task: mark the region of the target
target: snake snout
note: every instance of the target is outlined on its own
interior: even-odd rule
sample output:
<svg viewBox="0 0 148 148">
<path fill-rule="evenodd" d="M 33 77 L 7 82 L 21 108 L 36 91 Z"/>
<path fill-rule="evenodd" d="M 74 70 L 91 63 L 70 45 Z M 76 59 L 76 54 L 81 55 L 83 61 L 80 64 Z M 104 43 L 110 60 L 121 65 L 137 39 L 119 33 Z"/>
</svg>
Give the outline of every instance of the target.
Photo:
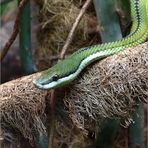
<svg viewBox="0 0 148 148">
<path fill-rule="evenodd" d="M 42 89 L 43 88 L 43 84 L 41 83 L 37 80 L 33 80 L 33 84 L 39 88 Z"/>
</svg>

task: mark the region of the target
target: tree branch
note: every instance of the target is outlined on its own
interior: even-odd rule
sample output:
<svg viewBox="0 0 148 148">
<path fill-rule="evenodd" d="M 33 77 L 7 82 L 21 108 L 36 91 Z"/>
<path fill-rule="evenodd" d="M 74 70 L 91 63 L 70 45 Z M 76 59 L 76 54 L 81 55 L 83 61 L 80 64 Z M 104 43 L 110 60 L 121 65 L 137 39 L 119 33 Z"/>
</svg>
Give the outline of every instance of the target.
<svg viewBox="0 0 148 148">
<path fill-rule="evenodd" d="M 70 44 L 74 36 L 74 34 L 79 23 L 81 19 L 89 5 L 91 1 L 92 0 L 86 0 L 85 4 L 84 4 L 79 13 L 70 31 L 64 45 L 61 51 L 60 55 L 60 59 L 63 59 L 65 55 L 66 51 Z"/>
<path fill-rule="evenodd" d="M 128 49 L 90 65 L 74 82 L 66 87 L 57 90 L 58 95 L 56 96 L 55 113 L 55 131 L 54 129 L 55 142 L 54 147 L 62 143 L 67 144 L 73 144 L 73 142 L 79 142 L 75 139 L 80 134 L 80 140 L 83 136 L 89 140 L 83 142 L 87 144 L 91 141 L 89 137 L 90 133 L 97 132 L 96 129 L 100 130 L 102 121 L 106 118 L 121 119 L 123 125 L 128 126 L 132 121 L 132 113 L 136 108 L 138 106 L 139 100 L 145 102 L 148 97 L 148 60 L 148 42 L 134 48 Z M 45 116 L 46 99 L 51 99 L 51 94 L 47 94 L 48 91 L 38 89 L 33 85 L 32 80 L 37 79 L 40 75 L 40 73 L 36 73 L 25 77 L 8 82 L 4 84 L 0 85 L 0 101 L 2 128 L 5 129 L 8 127 L 20 131 L 23 136 L 28 139 L 33 140 L 39 131 L 46 135 L 45 121 L 41 119 Z M 74 131 L 74 127 L 78 129 Z M 82 142 L 79 141 L 81 147 Z M 81 128 L 80 132 L 77 131 Z M 52 114 L 50 112 L 48 116 Z"/>
</svg>

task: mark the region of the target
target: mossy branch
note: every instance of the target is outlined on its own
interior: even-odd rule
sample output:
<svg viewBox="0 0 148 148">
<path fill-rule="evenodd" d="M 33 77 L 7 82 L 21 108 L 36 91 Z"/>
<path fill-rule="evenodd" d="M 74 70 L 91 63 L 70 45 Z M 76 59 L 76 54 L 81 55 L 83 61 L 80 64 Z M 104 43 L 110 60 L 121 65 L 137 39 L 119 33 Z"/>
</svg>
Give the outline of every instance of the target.
<svg viewBox="0 0 148 148">
<path fill-rule="evenodd" d="M 101 61 L 99 61 L 89 66 L 78 79 L 71 84 L 64 88 L 57 90 L 59 94 L 56 96 L 55 113 L 56 113 L 55 120 L 55 147 L 63 144 L 69 146 L 71 145 L 76 146 L 75 144 L 82 146 L 90 144 L 92 140 L 90 135 L 90 133 L 95 132 L 101 128 L 102 121 L 107 118 L 117 118 L 124 121 L 124 125 L 128 124 L 132 121 L 131 115 L 139 104 L 139 100 L 145 102 L 148 96 L 148 52 L 147 54 L 148 46 L 148 42 L 137 47 L 125 50 L 115 55 L 109 57 Z M 50 99 L 51 96 L 50 91 L 45 91 L 38 89 L 33 85 L 32 80 L 39 77 L 40 73 L 38 73 L 27 76 L 0 85 L 0 94 L 1 124 L 4 131 L 9 127 L 22 134 L 23 136 L 31 141 L 34 141 L 39 133 L 47 134 L 46 128 L 45 111 L 47 104 L 46 99 Z"/>
</svg>

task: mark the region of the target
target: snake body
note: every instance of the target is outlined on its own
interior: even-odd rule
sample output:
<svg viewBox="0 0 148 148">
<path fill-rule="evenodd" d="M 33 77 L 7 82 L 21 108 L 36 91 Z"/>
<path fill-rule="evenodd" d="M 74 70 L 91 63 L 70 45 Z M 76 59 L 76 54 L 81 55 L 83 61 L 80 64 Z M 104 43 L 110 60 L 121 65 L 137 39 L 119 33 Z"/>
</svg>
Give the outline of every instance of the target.
<svg viewBox="0 0 148 148">
<path fill-rule="evenodd" d="M 132 25 L 130 33 L 128 36 L 120 40 L 108 43 L 98 45 L 94 45 L 89 47 L 82 48 L 75 52 L 64 60 L 60 61 L 55 65 L 47 70 L 43 71 L 39 79 L 38 80 L 34 80 L 33 82 L 38 88 L 43 89 L 50 89 L 59 87 L 68 84 L 77 78 L 77 77 L 85 67 L 86 67 L 91 63 L 93 62 L 114 54 L 127 48 L 132 47 L 133 47 L 144 42 L 148 37 L 148 0 L 130 0 L 131 10 L 131 16 L 133 24 Z"/>
</svg>

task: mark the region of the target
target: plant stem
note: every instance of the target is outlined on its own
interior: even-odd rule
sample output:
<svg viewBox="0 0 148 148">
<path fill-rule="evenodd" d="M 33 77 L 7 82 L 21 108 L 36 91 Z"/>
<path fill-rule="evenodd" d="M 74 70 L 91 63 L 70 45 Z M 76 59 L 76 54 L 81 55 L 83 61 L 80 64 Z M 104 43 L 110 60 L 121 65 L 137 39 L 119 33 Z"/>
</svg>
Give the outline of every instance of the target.
<svg viewBox="0 0 148 148">
<path fill-rule="evenodd" d="M 133 118 L 133 119 L 135 123 L 131 124 L 131 126 L 129 128 L 129 142 L 130 148 L 144 148 L 144 130 L 143 132 L 144 126 L 143 128 L 144 122 L 144 107 L 143 103 L 140 103 L 139 107 L 138 107 L 136 112 L 134 113 Z"/>
<path fill-rule="evenodd" d="M 100 33 L 102 41 L 103 42 L 109 42 L 118 40 L 122 38 L 122 35 L 120 27 L 118 18 L 116 13 L 115 12 L 115 0 L 107 0 L 109 1 L 101 0 L 93 0 L 96 12 L 98 24 L 101 26 Z M 115 137 L 117 132 L 119 128 L 119 120 L 116 120 L 106 119 L 104 123 L 103 128 L 98 136 L 94 146 L 96 148 L 108 148 L 112 147 L 112 142 Z"/>
<path fill-rule="evenodd" d="M 25 6 L 21 17 L 20 24 L 20 32 L 19 36 L 20 42 L 20 54 L 22 67 L 25 73 L 26 74 L 30 74 L 34 72 L 34 68 L 32 59 L 31 44 L 31 25 L 30 8 L 30 1 L 28 0 L 28 1 Z"/>
<path fill-rule="evenodd" d="M 117 1 L 113 0 L 107 0 L 109 1 L 101 0 L 93 0 L 96 12 L 98 24 L 100 25 L 100 33 L 102 41 L 103 42 L 109 42 L 121 39 L 122 37 L 121 31 L 118 18 L 115 10 L 115 2 Z"/>
</svg>

